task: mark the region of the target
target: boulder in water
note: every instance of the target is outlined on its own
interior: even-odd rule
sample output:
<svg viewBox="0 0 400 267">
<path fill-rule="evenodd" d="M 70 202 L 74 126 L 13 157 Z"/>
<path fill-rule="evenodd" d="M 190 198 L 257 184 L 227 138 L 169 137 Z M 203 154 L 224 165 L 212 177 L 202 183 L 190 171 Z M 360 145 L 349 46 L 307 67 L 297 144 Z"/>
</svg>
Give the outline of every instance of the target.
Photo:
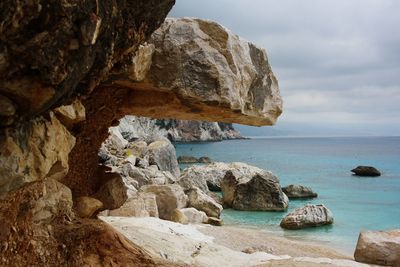
<svg viewBox="0 0 400 267">
<path fill-rule="evenodd" d="M 306 187 L 301 185 L 288 185 L 290 186 L 283 187 L 282 190 L 287 196 L 289 199 L 306 198 L 314 198 L 318 196 L 318 194 L 313 191 L 310 187 Z"/>
<path fill-rule="evenodd" d="M 330 210 L 321 204 L 319 205 L 306 205 L 305 207 L 297 209 L 284 217 L 280 224 L 282 228 L 293 230 L 296 229 L 300 229 L 325 225 L 332 224 L 333 222 L 333 216 Z"/>
<path fill-rule="evenodd" d="M 373 167 L 369 166 L 359 166 L 356 168 L 351 170 L 355 175 L 360 176 L 376 177 L 381 175 L 380 171 Z"/>
</svg>

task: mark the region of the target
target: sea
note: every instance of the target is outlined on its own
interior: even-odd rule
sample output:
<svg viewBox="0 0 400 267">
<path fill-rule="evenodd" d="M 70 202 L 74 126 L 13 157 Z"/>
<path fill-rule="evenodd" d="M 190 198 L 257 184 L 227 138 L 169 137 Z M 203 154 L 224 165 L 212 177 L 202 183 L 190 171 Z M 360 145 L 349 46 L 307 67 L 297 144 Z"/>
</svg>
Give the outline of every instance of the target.
<svg viewBox="0 0 400 267">
<path fill-rule="evenodd" d="M 231 140 L 218 142 L 196 143 L 175 143 L 177 155 L 208 156 L 215 161 L 226 162 L 244 162 L 273 172 L 280 180 L 281 186 L 292 184 L 298 184 L 308 186 L 318 193 L 318 198 L 306 200 L 290 200 L 288 210 L 284 212 L 262 212 L 238 211 L 230 209 L 224 209 L 221 215 L 225 225 L 234 225 L 244 227 L 255 228 L 293 239 L 320 243 L 346 251 L 354 251 L 360 231 L 371 230 L 379 230 L 400 229 L 400 137 L 266 137 L 243 140 Z M 284 230 L 278 225 L 284 216 L 295 209 L 302 207 L 307 204 L 324 204 L 332 211 L 334 218 L 334 225 L 298 230 Z M 381 170 L 382 176 L 374 178 L 368 178 L 355 176 L 349 171 L 359 165 L 369 165 Z"/>
</svg>

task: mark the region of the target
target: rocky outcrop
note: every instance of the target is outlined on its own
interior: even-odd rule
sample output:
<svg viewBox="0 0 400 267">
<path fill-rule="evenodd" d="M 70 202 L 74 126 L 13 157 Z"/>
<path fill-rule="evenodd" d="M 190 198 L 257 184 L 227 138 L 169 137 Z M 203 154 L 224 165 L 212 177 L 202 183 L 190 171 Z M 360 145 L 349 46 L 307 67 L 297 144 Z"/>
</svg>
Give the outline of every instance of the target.
<svg viewBox="0 0 400 267">
<path fill-rule="evenodd" d="M 178 163 L 183 164 L 203 163 L 212 163 L 212 161 L 209 157 L 203 156 L 199 158 L 198 158 L 191 156 L 179 156 L 177 160 L 178 160 Z"/>
<path fill-rule="evenodd" d="M 198 210 L 205 212 L 208 216 L 213 217 L 219 218 L 222 211 L 223 207 L 219 204 L 212 198 L 198 188 L 197 189 L 196 187 L 191 189 L 187 192 L 186 193 L 188 197 L 188 202 L 189 206 L 197 209 Z"/>
<path fill-rule="evenodd" d="M 229 170 L 221 182 L 221 187 L 223 194 L 223 198 L 224 204 L 237 210 L 262 211 L 279 211 L 286 210 L 288 206 L 288 198 L 282 191 L 277 177 L 270 172 L 251 166 L 242 166 L 242 170 Z"/>
<path fill-rule="evenodd" d="M 310 187 L 306 187 L 301 185 L 288 185 L 290 186 L 283 187 L 282 190 L 286 195 L 289 199 L 309 198 L 314 198 L 318 197 L 318 194 L 313 191 Z"/>
<path fill-rule="evenodd" d="M 353 169 L 350 171 L 354 173 L 354 175 L 361 176 L 367 176 L 374 177 L 379 176 L 381 175 L 380 171 L 375 168 L 376 167 L 366 166 L 359 166 L 354 169 Z"/>
<path fill-rule="evenodd" d="M 333 216 L 330 210 L 323 205 L 306 205 L 305 207 L 297 209 L 284 217 L 281 222 L 280 226 L 286 229 L 301 229 L 309 227 L 313 227 L 331 224 L 333 223 Z"/>
<path fill-rule="evenodd" d="M 182 189 L 179 185 L 173 184 L 171 185 L 151 185 L 143 186 L 140 190 L 145 193 L 151 193 L 155 194 L 158 209 L 159 217 L 162 219 L 171 220 L 172 215 L 175 209 L 179 209 L 187 207 L 187 197 Z"/>
<path fill-rule="evenodd" d="M 354 255 L 355 260 L 359 262 L 388 266 L 400 266 L 400 230 L 392 230 L 390 231 L 369 231 L 361 232 L 359 236 L 356 248 Z"/>
<path fill-rule="evenodd" d="M 239 132 L 234 129 L 231 123 L 183 120 L 167 119 L 153 119 L 144 117 L 130 116 L 128 115 L 121 119 L 118 128 L 124 138 L 130 141 L 135 139 L 152 140 L 163 138 L 167 138 L 171 141 L 176 142 L 214 141 L 218 141 L 232 139 L 238 139 L 243 138 Z"/>
</svg>

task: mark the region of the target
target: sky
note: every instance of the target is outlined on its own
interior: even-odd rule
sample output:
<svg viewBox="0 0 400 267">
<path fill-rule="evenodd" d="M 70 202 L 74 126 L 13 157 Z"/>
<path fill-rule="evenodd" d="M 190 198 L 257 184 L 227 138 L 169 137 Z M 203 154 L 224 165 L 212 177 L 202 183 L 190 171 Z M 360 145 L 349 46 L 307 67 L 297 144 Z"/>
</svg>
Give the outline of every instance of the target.
<svg viewBox="0 0 400 267">
<path fill-rule="evenodd" d="M 285 110 L 274 129 L 302 134 L 331 135 L 400 135 L 400 1 L 395 0 L 240 0 L 178 0 L 169 15 L 173 17 L 196 17 L 214 20 L 244 38 L 266 49 L 273 70 L 278 79 Z"/>
</svg>

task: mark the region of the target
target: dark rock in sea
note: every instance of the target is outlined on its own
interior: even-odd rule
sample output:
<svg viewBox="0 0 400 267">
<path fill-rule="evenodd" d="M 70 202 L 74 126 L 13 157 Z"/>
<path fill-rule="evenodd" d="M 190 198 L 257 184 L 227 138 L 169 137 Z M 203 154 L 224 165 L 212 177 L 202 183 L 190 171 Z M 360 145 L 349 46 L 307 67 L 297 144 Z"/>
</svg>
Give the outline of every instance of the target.
<svg viewBox="0 0 400 267">
<path fill-rule="evenodd" d="M 212 163 L 212 162 L 211 158 L 204 156 L 202 158 L 201 156 L 198 160 L 198 163 Z"/>
<path fill-rule="evenodd" d="M 325 225 L 332 224 L 333 222 L 333 216 L 330 210 L 325 207 L 325 206 L 321 204 L 319 205 L 306 205 L 305 207 L 297 209 L 284 217 L 279 225 L 283 228 L 292 230 Z"/>
<path fill-rule="evenodd" d="M 199 160 L 195 157 L 191 156 L 179 156 L 177 160 L 178 160 L 178 163 L 183 164 L 197 163 L 198 161 Z"/>
<path fill-rule="evenodd" d="M 315 198 L 319 195 L 313 191 L 310 187 L 306 187 L 301 185 L 288 185 L 290 186 L 283 187 L 282 190 L 285 193 L 289 199 L 308 198 Z"/>
<path fill-rule="evenodd" d="M 379 176 L 381 175 L 380 171 L 373 167 L 369 166 L 358 166 L 358 167 L 350 171 L 353 172 L 355 175 L 360 176 L 365 176 L 374 177 Z"/>
</svg>

